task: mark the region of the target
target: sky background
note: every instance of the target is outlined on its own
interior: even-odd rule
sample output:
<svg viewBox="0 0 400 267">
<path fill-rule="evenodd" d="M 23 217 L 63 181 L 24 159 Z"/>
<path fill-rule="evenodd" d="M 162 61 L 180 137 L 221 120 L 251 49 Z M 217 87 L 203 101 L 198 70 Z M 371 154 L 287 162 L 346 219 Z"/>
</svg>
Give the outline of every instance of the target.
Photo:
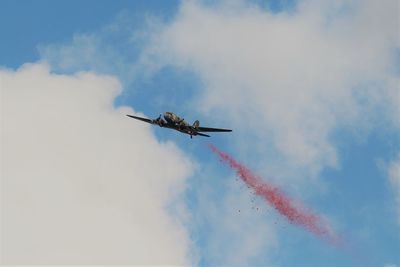
<svg viewBox="0 0 400 267">
<path fill-rule="evenodd" d="M 1 263 L 30 265 L 63 264 L 158 264 L 215 266 L 400 266 L 400 94 L 399 5 L 395 0 L 373 1 L 259 0 L 209 1 L 100 1 L 0 0 L 1 178 Z M 214 144 L 250 168 L 267 182 L 277 185 L 290 197 L 299 201 L 329 222 L 331 228 L 345 238 L 346 249 L 334 247 L 300 227 L 291 224 L 250 191 L 207 147 L 207 142 Z M 211 139 L 194 138 L 129 119 L 124 114 L 134 114 L 154 118 L 165 111 L 173 111 L 191 123 L 197 119 L 205 126 L 234 129 L 230 134 L 213 134 Z"/>
</svg>

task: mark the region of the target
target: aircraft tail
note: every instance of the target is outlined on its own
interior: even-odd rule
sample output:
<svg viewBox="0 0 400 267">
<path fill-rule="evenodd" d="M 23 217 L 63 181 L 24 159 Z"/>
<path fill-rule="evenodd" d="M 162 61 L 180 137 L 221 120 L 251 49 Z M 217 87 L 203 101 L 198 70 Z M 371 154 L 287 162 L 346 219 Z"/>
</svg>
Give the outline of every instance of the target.
<svg viewBox="0 0 400 267">
<path fill-rule="evenodd" d="M 199 120 L 196 120 L 193 124 L 192 126 L 195 128 L 198 128 L 200 124 Z"/>
</svg>

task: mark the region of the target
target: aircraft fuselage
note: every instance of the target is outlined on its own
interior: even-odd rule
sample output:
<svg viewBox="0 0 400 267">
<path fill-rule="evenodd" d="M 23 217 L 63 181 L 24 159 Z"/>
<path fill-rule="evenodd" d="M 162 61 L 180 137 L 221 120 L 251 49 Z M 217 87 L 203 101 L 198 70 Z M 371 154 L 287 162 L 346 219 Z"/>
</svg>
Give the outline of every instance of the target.
<svg viewBox="0 0 400 267">
<path fill-rule="evenodd" d="M 199 121 L 197 120 L 191 125 L 182 118 L 171 112 L 165 112 L 162 117 L 162 114 L 156 119 L 151 120 L 151 119 L 144 118 L 131 115 L 126 115 L 132 118 L 146 122 L 151 124 L 155 124 L 161 127 L 173 129 L 180 132 L 190 135 L 190 137 L 198 135 L 207 137 L 211 137 L 208 135 L 201 132 L 230 132 L 233 130 L 227 129 L 210 128 L 204 127 L 200 127 Z"/>
</svg>

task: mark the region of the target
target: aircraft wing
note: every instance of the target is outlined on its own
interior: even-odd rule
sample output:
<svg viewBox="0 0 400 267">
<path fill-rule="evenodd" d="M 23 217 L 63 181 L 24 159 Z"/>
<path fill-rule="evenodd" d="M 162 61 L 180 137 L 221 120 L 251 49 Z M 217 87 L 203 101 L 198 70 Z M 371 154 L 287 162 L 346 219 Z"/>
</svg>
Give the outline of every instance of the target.
<svg viewBox="0 0 400 267">
<path fill-rule="evenodd" d="M 135 116 L 131 115 L 126 115 L 129 117 L 139 120 L 152 124 L 154 124 L 153 121 L 153 120 L 145 118 Z"/>
<path fill-rule="evenodd" d="M 230 132 L 233 130 L 227 129 L 214 128 L 204 127 L 197 127 L 194 129 L 198 132 Z"/>
</svg>

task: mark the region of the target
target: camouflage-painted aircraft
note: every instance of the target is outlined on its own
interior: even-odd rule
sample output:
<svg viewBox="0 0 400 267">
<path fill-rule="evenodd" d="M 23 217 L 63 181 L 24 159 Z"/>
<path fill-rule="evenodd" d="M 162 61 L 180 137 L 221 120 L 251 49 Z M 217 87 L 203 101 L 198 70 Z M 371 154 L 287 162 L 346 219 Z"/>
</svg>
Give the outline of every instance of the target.
<svg viewBox="0 0 400 267">
<path fill-rule="evenodd" d="M 227 129 L 212 128 L 204 127 L 200 127 L 199 121 L 197 120 L 192 124 L 194 125 L 189 125 L 184 119 L 179 117 L 175 114 L 171 112 L 165 112 L 162 119 L 161 115 L 156 119 L 149 119 L 135 116 L 131 115 L 126 115 L 129 117 L 146 122 L 151 124 L 158 125 L 161 127 L 173 129 L 186 134 L 190 135 L 190 137 L 198 135 L 200 136 L 211 137 L 208 135 L 201 132 L 230 132 L 233 130 Z"/>
</svg>

